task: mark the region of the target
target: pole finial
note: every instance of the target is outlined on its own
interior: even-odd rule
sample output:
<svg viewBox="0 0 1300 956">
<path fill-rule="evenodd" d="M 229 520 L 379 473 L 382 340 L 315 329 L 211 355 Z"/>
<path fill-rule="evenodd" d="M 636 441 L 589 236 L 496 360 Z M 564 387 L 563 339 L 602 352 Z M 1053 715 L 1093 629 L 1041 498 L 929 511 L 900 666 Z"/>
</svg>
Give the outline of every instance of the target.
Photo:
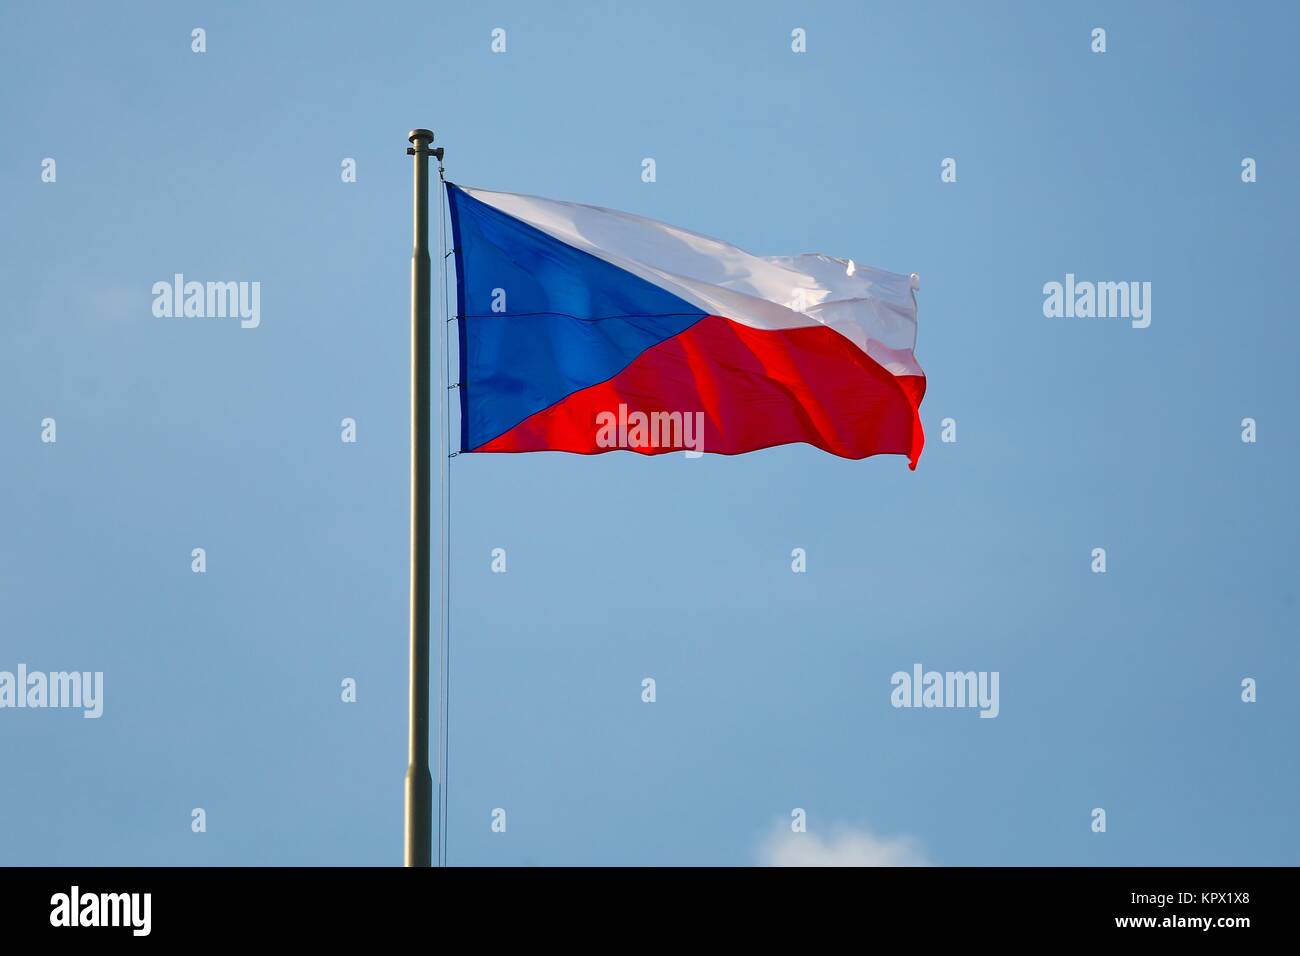
<svg viewBox="0 0 1300 956">
<path fill-rule="evenodd" d="M 409 132 L 408 139 L 413 145 L 407 149 L 407 155 L 417 155 L 432 156 L 440 162 L 444 154 L 443 147 L 431 148 L 431 144 L 435 138 L 432 130 L 422 129 L 414 129 Z"/>
</svg>

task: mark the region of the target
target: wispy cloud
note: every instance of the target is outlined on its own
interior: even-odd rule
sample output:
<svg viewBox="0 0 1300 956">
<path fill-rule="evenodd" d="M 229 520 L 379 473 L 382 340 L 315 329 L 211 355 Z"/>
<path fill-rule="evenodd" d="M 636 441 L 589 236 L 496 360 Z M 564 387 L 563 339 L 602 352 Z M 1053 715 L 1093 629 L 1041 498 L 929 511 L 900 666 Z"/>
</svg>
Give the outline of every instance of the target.
<svg viewBox="0 0 1300 956">
<path fill-rule="evenodd" d="M 761 840 L 757 853 L 759 866 L 809 867 L 830 866 L 865 867 L 926 866 L 931 865 L 917 841 L 909 836 L 881 837 L 862 829 L 845 826 L 833 827 L 826 838 L 813 832 L 793 833 L 785 822 L 779 824 Z"/>
</svg>

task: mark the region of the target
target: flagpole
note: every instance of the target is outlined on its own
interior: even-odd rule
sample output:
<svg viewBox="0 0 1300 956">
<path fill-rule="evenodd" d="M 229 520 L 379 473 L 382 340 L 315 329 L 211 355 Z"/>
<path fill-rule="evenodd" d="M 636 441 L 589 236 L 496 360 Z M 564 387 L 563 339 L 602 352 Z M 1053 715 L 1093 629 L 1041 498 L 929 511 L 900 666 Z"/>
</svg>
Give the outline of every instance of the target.
<svg viewBox="0 0 1300 956">
<path fill-rule="evenodd" d="M 407 153 L 413 157 L 414 239 L 411 272 L 411 468 L 410 499 L 410 621 L 409 760 L 405 783 L 405 866 L 427 866 L 432 864 L 433 785 L 429 762 L 430 608 L 430 425 L 431 413 L 430 258 L 428 243 L 428 156 L 441 158 L 442 150 L 429 148 L 435 135 L 425 128 L 410 131 Z"/>
</svg>

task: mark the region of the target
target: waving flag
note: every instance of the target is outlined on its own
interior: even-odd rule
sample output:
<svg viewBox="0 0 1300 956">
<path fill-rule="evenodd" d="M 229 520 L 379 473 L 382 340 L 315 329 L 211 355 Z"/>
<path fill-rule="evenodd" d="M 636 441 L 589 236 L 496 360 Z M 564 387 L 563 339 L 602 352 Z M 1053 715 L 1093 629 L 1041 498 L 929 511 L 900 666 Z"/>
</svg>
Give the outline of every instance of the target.
<svg viewBox="0 0 1300 956">
<path fill-rule="evenodd" d="M 622 448 L 649 455 L 686 448 L 729 455 L 803 441 L 848 459 L 881 454 L 905 454 L 914 469 L 924 442 L 918 411 L 926 381 L 915 357 L 916 305 L 912 278 L 825 256 L 758 257 L 715 239 L 648 219 L 602 208 L 448 184 L 457 276 L 462 452 L 562 451 L 591 454 Z"/>
</svg>

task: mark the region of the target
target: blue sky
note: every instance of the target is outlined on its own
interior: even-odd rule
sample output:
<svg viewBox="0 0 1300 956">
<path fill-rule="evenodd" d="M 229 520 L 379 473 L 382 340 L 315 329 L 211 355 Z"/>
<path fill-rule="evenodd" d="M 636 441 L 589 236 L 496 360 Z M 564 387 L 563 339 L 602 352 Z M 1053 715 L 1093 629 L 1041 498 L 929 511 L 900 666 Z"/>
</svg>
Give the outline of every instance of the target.
<svg viewBox="0 0 1300 956">
<path fill-rule="evenodd" d="M 747 864 L 763 860 L 796 806 L 807 810 L 809 846 L 903 845 L 934 864 L 1294 864 L 1300 854 L 1294 493 L 1297 329 L 1290 291 L 1295 235 L 1299 16 L 1292 4 L 770 3 L 312 5 L 9 3 L 0 11 L 2 248 L 9 308 L 0 333 L 0 669 L 104 671 L 104 716 L 91 721 L 70 710 L 0 710 L 0 864 L 398 864 L 406 741 L 409 128 L 434 128 L 454 181 L 615 207 L 716 235 L 759 254 L 823 252 L 922 277 L 918 357 L 928 376 L 926 450 L 914 474 L 898 456 L 848 461 L 799 445 L 732 458 L 530 455 L 454 459 L 450 855 L 451 864 Z M 1000 672 L 1000 715 L 890 707 L 890 675 L 920 662 L 928 669 Z M 1065 277 L 1152 282 L 1152 324 L 1044 318 L 1042 287 Z M 151 286 L 180 272 L 193 279 L 261 282 L 261 325 L 153 316 Z M 340 442 L 341 418 L 357 419 L 358 443 Z M 1092 548 L 1107 549 L 1107 574 L 1090 573 Z M 808 573 L 790 573 L 792 548 L 807 550 Z M 192 548 L 207 549 L 208 572 L 191 573 Z M 340 702 L 342 678 L 356 678 L 358 702 Z M 1258 161 L 1258 182 L 1241 182 L 1242 157 Z M 1241 702 L 1242 678 L 1258 680 L 1258 702 Z M 957 183 L 939 181 L 944 157 L 957 159 Z M 1090 52 L 1092 28 L 1107 29 L 1107 52 Z M 957 420 L 957 443 L 938 441 L 945 417 Z M 191 53 L 192 28 L 207 30 L 207 53 Z M 1107 833 L 1090 831 L 1092 808 L 1106 808 Z M 1258 442 L 1241 442 L 1242 418 L 1258 421 Z M 507 53 L 489 51 L 494 27 L 507 30 Z M 490 572 L 495 547 L 507 549 L 508 573 Z M 205 808 L 208 832 L 191 833 L 192 808 Z M 790 52 L 793 28 L 807 30 L 807 53 Z M 343 158 L 357 160 L 357 183 L 340 182 Z M 657 183 L 641 182 L 642 158 L 656 159 Z M 657 680 L 657 702 L 641 702 L 642 678 Z M 40 441 L 45 417 L 57 420 L 57 443 Z M 41 182 L 43 158 L 57 160 L 57 182 Z"/>
</svg>

